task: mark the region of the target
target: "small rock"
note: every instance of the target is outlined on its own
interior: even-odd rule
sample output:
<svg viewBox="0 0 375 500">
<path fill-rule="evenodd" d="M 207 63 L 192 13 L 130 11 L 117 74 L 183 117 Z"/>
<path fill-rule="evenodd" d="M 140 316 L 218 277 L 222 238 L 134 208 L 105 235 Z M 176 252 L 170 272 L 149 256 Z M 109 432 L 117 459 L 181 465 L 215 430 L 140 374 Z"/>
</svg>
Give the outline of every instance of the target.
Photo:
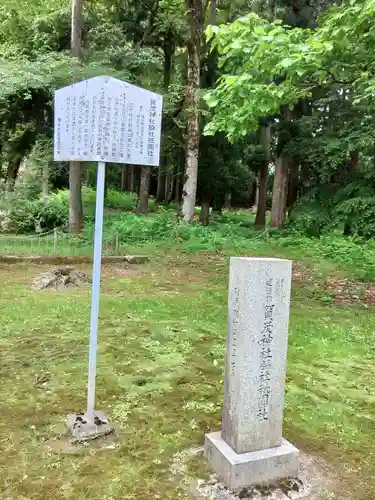
<svg viewBox="0 0 375 500">
<path fill-rule="evenodd" d="M 127 256 L 124 258 L 125 262 L 126 262 L 130 264 L 142 264 L 148 262 L 149 258 L 146 256 Z"/>
</svg>

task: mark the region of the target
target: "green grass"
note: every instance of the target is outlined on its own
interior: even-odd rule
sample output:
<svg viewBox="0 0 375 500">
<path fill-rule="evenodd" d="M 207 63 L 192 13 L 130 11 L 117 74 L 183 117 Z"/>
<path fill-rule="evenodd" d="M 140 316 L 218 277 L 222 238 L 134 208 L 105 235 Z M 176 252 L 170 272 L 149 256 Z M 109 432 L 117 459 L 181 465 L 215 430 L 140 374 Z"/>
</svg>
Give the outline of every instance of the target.
<svg viewBox="0 0 375 500">
<path fill-rule="evenodd" d="M 233 223 L 226 228 L 223 221 L 205 233 L 201 227 L 185 229 L 178 246 L 165 250 L 166 239 L 151 241 L 147 249 L 154 252 L 150 263 L 140 268 L 138 275 L 125 276 L 115 267 L 105 267 L 101 301 L 97 390 L 97 407 L 107 412 L 119 430 L 119 441 L 115 449 L 97 450 L 89 448 L 75 455 L 50 453 L 44 443 L 64 430 L 64 415 L 85 408 L 90 294 L 88 289 L 59 292 L 32 292 L 29 285 L 32 278 L 46 270 L 43 266 L 4 266 L 0 267 L 2 324 L 0 331 L 2 394 L 0 428 L 0 498 L 130 500 L 185 498 L 185 477 L 171 473 L 176 457 L 190 447 L 202 444 L 205 432 L 220 428 L 225 346 L 228 254 L 250 254 L 298 257 L 309 264 L 320 261 L 320 265 L 308 271 L 315 285 L 313 294 L 311 283 L 294 283 L 292 300 L 285 417 L 285 436 L 302 449 L 324 457 L 337 471 L 337 499 L 342 491 L 351 492 L 356 500 L 375 499 L 375 487 L 372 480 L 375 455 L 373 439 L 375 357 L 374 312 L 358 307 L 336 309 L 327 302 L 322 283 L 327 275 L 337 273 L 355 275 L 351 265 L 341 264 L 340 252 L 322 257 L 323 242 L 309 240 L 297 245 L 281 245 L 280 239 L 251 233 L 251 237 L 240 239 Z M 189 475 L 202 478 L 207 472 L 202 457 L 188 460 Z M 49 381 L 43 388 L 34 386 L 35 376 L 47 373 Z M 225 252 L 208 252 L 214 242 Z"/>
<path fill-rule="evenodd" d="M 251 213 L 244 211 L 225 213 L 221 216 L 213 217 L 210 227 L 203 227 L 197 222 L 190 225 L 179 225 L 174 212 L 162 210 L 147 217 L 130 213 L 106 212 L 104 219 L 103 253 L 112 255 L 116 253 L 125 254 L 140 253 L 145 254 L 177 247 L 179 251 L 184 253 L 205 252 L 219 252 L 227 254 L 270 255 L 277 253 L 297 260 L 302 259 L 319 266 L 320 273 L 343 272 L 354 278 L 375 282 L 375 241 L 344 237 L 334 233 L 317 238 L 311 238 L 289 231 L 278 232 L 270 231 L 258 231 L 254 229 L 254 217 Z M 32 254 L 49 255 L 53 254 L 53 235 L 37 237 L 0 235 L 0 254 Z M 77 237 L 66 234 L 60 234 L 58 240 L 57 255 L 92 255 L 94 229 L 92 217 L 87 217 L 83 237 Z"/>
</svg>

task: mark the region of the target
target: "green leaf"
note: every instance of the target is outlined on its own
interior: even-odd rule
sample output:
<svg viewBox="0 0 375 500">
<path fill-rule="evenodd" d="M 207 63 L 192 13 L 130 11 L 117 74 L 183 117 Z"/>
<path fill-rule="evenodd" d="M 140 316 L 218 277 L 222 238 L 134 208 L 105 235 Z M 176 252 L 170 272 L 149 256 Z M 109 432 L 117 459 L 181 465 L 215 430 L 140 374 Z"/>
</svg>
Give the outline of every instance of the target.
<svg viewBox="0 0 375 500">
<path fill-rule="evenodd" d="M 242 44 L 240 40 L 237 39 L 235 40 L 231 43 L 230 47 L 234 49 L 240 49 L 242 46 Z"/>
<path fill-rule="evenodd" d="M 286 58 L 284 58 L 280 63 L 282 67 L 286 68 L 290 67 L 293 63 L 294 62 L 292 58 L 288 57 Z"/>
<path fill-rule="evenodd" d="M 253 31 L 256 34 L 261 35 L 265 35 L 267 34 L 263 26 L 256 26 Z"/>
</svg>

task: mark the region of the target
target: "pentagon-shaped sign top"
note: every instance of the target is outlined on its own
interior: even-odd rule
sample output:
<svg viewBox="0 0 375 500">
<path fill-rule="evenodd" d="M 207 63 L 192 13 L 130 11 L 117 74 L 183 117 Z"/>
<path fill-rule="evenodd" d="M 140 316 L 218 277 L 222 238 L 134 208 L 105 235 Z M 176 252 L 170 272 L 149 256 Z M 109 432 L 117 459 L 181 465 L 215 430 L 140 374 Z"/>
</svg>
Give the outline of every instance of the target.
<svg viewBox="0 0 375 500">
<path fill-rule="evenodd" d="M 56 91 L 55 98 L 54 161 L 87 161 L 136 164 L 143 165 L 159 165 L 162 105 L 162 96 L 114 78 L 106 76 L 100 76 L 74 84 Z"/>
</svg>

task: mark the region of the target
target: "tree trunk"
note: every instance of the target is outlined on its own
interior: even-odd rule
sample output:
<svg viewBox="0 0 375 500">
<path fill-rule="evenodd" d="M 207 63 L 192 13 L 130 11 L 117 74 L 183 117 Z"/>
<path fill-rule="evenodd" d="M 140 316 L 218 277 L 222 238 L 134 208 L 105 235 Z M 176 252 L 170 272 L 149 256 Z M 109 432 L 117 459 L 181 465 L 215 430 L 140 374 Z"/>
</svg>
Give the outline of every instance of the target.
<svg viewBox="0 0 375 500">
<path fill-rule="evenodd" d="M 253 184 L 253 191 L 255 192 L 255 196 L 254 203 L 252 209 L 252 213 L 256 214 L 258 210 L 259 198 L 259 178 L 260 172 L 258 172 L 258 176 L 255 182 L 255 188 Z"/>
<path fill-rule="evenodd" d="M 288 193 L 287 202 L 287 206 L 289 213 L 293 210 L 298 198 L 299 176 L 299 165 L 292 157 L 291 159 L 289 171 Z"/>
<path fill-rule="evenodd" d="M 125 192 L 126 190 L 127 192 L 128 180 L 128 165 L 124 164 L 122 164 L 121 169 L 121 191 Z"/>
<path fill-rule="evenodd" d="M 206 195 L 205 194 L 202 198 L 201 203 L 201 208 L 200 215 L 199 219 L 202 224 L 207 226 L 209 223 L 210 200 L 210 197 Z"/>
<path fill-rule="evenodd" d="M 188 65 L 186 95 L 186 101 L 188 112 L 188 118 L 186 142 L 186 157 L 185 180 L 183 190 L 182 217 L 185 222 L 189 222 L 193 219 L 196 199 L 198 167 L 199 147 L 200 134 L 199 125 L 199 101 L 200 79 L 200 57 L 204 19 L 203 5 L 202 0 L 186 0 L 186 4 L 188 9 L 190 33 L 190 38 L 187 45 L 188 53 Z"/>
<path fill-rule="evenodd" d="M 72 5 L 71 28 L 71 52 L 72 56 L 76 58 L 81 62 L 82 60 L 82 42 L 83 20 L 83 0 L 72 0 Z"/>
<path fill-rule="evenodd" d="M 175 190 L 174 201 L 176 204 L 180 204 L 181 202 L 181 174 L 179 165 L 177 165 L 176 168 L 176 175 Z"/>
<path fill-rule="evenodd" d="M 74 227 L 75 228 L 80 227 L 80 230 L 77 232 L 81 232 L 83 228 L 83 215 L 82 192 L 82 164 L 77 161 L 71 161 L 69 164 L 69 187 L 70 191 L 69 200 L 69 232 L 73 233 L 77 233 L 76 229 L 72 230 L 71 228 Z M 77 225 L 75 222 L 71 224 L 71 221 L 77 221 Z M 73 213 L 76 210 L 77 212 L 74 216 Z"/>
<path fill-rule="evenodd" d="M 255 226 L 259 228 L 264 228 L 266 224 L 267 197 L 268 185 L 268 174 L 270 157 L 271 135 L 271 128 L 270 124 L 266 124 L 261 126 L 260 137 L 260 142 L 264 149 L 264 162 L 259 171 L 258 176 L 258 197 L 257 210 L 255 222 Z"/>
<path fill-rule="evenodd" d="M 69 233 L 79 234 L 83 228 L 83 206 L 82 201 L 81 178 L 81 164 L 78 162 L 70 162 L 69 177 L 70 200 L 69 203 Z"/>
<path fill-rule="evenodd" d="M 358 168 L 359 156 L 359 152 L 357 151 L 353 151 L 350 156 L 351 164 L 351 169 L 353 173 L 357 172 Z"/>
<path fill-rule="evenodd" d="M 173 199 L 174 194 L 175 178 L 174 171 L 170 168 L 168 171 L 168 179 L 166 193 L 166 201 L 167 203 L 171 203 Z"/>
<path fill-rule="evenodd" d="M 128 186 L 129 192 L 133 192 L 135 191 L 134 176 L 134 165 L 129 165 L 128 168 Z"/>
<path fill-rule="evenodd" d="M 42 178 L 42 187 L 44 204 L 46 205 L 48 204 L 49 194 L 49 166 L 47 162 L 43 165 Z"/>
<path fill-rule="evenodd" d="M 169 167 L 165 173 L 165 181 L 164 200 L 167 201 L 168 201 L 169 194 L 170 192 L 171 180 L 171 175 Z"/>
<path fill-rule="evenodd" d="M 271 217 L 271 227 L 281 229 L 284 227 L 286 215 L 287 196 L 288 188 L 289 166 L 290 159 L 286 153 L 281 153 L 276 161 L 275 174 L 273 189 L 273 193 Z"/>
<path fill-rule="evenodd" d="M 174 188 L 175 180 L 173 176 L 171 175 L 169 187 L 170 187 L 169 192 L 167 198 L 167 203 L 169 204 L 172 202 L 174 194 Z"/>
<path fill-rule="evenodd" d="M 141 169 L 140 182 L 140 186 L 138 202 L 137 207 L 137 213 L 142 214 L 148 214 L 148 202 L 149 190 L 151 171 L 151 166 L 142 166 Z"/>
<path fill-rule="evenodd" d="M 224 199 L 220 196 L 216 196 L 218 197 L 214 197 L 213 202 L 213 212 L 215 212 L 219 214 L 222 214 L 222 210 L 224 205 Z"/>
<path fill-rule="evenodd" d="M 231 200 L 232 196 L 230 191 L 225 193 L 224 203 L 224 207 L 226 210 L 230 210 L 231 208 Z"/>
<path fill-rule="evenodd" d="M 277 18 L 277 0 L 272 0 L 269 4 L 271 18 L 272 20 L 276 20 Z"/>
<path fill-rule="evenodd" d="M 167 94 L 171 80 L 171 78 L 173 63 L 173 57 L 175 50 L 174 43 L 174 39 L 172 30 L 169 30 L 163 45 L 164 57 L 164 79 L 163 84 L 164 90 Z"/>
<path fill-rule="evenodd" d="M 217 0 L 211 0 L 209 8 L 209 24 L 212 25 L 216 25 L 216 21 L 217 5 Z"/>
<path fill-rule="evenodd" d="M 69 232 L 77 234 L 81 232 L 83 228 L 83 215 L 82 192 L 82 173 L 81 164 L 78 162 L 70 162 L 69 175 L 69 186 L 70 190 L 69 207 Z M 83 0 L 72 0 L 71 33 L 71 52 L 72 56 L 78 59 L 79 63 L 82 61 L 82 40 L 83 18 Z"/>
<path fill-rule="evenodd" d="M 138 196 L 139 198 L 141 185 L 141 180 L 142 168 L 138 167 L 137 169 L 137 166 L 134 170 L 134 176 L 135 188 L 135 192 Z"/>
<path fill-rule="evenodd" d="M 200 59 L 198 50 L 194 50 L 189 56 L 187 91 L 186 99 L 188 104 L 188 126 L 186 144 L 186 162 L 185 181 L 183 191 L 183 197 L 182 214 L 184 222 L 189 222 L 193 219 L 196 198 L 198 167 L 199 147 L 199 100 L 200 70 Z"/>
<path fill-rule="evenodd" d="M 17 161 L 10 162 L 7 169 L 5 185 L 5 197 L 6 199 L 10 199 L 13 195 L 15 184 L 20 166 L 21 164 L 21 160 L 15 160 Z"/>
<path fill-rule="evenodd" d="M 158 169 L 157 190 L 156 197 L 156 201 L 160 202 L 164 202 L 166 198 L 165 194 L 166 190 L 166 178 L 165 169 L 163 166 L 159 166 Z"/>
<path fill-rule="evenodd" d="M 173 57 L 175 50 L 173 32 L 169 30 L 165 39 L 163 47 L 164 55 L 164 61 L 163 86 L 165 93 L 168 93 L 169 85 L 170 85 L 173 66 Z M 166 167 L 160 165 L 158 169 L 157 188 L 156 197 L 156 201 L 163 202 L 167 200 L 166 191 Z M 168 123 L 165 117 L 163 117 L 162 128 L 162 132 L 163 136 L 167 134 Z"/>
<path fill-rule="evenodd" d="M 88 163 L 81 163 L 81 176 L 83 186 L 84 184 L 89 185 L 90 172 L 89 165 Z"/>
</svg>

